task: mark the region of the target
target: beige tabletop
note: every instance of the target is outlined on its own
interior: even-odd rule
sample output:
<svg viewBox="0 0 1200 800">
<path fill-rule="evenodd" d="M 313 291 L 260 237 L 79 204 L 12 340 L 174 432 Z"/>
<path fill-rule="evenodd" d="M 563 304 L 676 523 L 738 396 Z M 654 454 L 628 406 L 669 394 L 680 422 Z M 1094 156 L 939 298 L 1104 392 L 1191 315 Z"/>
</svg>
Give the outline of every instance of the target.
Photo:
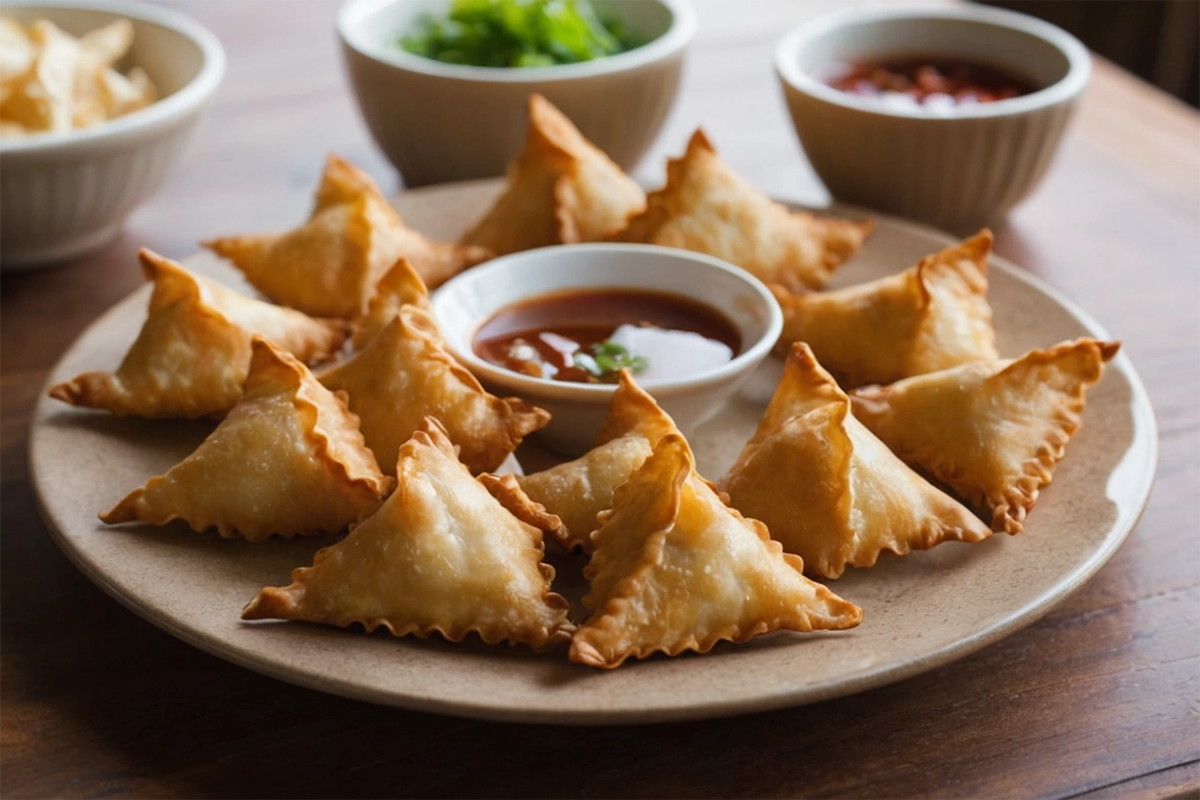
<svg viewBox="0 0 1200 800">
<path fill-rule="evenodd" d="M 566 729 L 468 721 L 353 702 L 262 677 L 191 648 L 138 618 L 98 590 L 60 554 L 46 534 L 31 493 L 25 458 L 30 411 L 51 366 L 91 320 L 142 282 L 134 253 L 142 244 L 175 258 L 191 254 L 200 239 L 239 230 L 287 226 L 304 215 L 325 153 L 335 151 L 367 169 L 389 190 L 399 190 L 394 173 L 370 141 L 346 88 L 332 26 L 336 2 L 215 1 L 172 3 L 210 27 L 228 49 L 229 71 L 191 158 L 164 189 L 131 217 L 122 237 L 102 253 L 66 267 L 3 278 L 0 312 L 2 472 L 0 553 L 0 794 L 6 797 L 127 796 L 857 796 L 1161 797 L 1195 792 L 1200 783 L 1200 544 L 1196 543 L 1200 426 L 1200 115 L 1104 62 L 1098 62 L 1081 111 L 1045 182 L 999 232 L 996 251 L 1061 290 L 1119 338 L 1146 383 L 1161 428 L 1159 475 L 1148 509 L 1127 543 L 1090 582 L 1038 623 L 968 657 L 895 685 L 811 706 L 723 720 L 658 726 Z M 702 124 L 728 162 L 773 195 L 819 204 L 827 198 L 796 143 L 770 64 L 773 44 L 793 25 L 843 3 L 708 0 L 697 3 L 701 23 L 677 106 L 637 176 L 652 184 L 695 126 Z"/>
</svg>

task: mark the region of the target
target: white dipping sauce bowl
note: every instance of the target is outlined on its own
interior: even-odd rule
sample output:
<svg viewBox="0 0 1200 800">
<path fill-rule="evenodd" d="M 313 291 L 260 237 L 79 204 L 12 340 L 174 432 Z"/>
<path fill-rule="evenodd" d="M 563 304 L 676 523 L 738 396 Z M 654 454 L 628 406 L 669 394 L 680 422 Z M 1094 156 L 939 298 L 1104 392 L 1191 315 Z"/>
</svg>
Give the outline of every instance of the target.
<svg viewBox="0 0 1200 800">
<path fill-rule="evenodd" d="M 635 244 L 581 244 L 541 248 L 498 258 L 456 276 L 437 290 L 432 299 L 433 311 L 450 352 L 491 391 L 502 396 L 517 396 L 550 411 L 553 420 L 536 435 L 550 448 L 567 455 L 579 455 L 592 448 L 607 412 L 616 385 L 571 383 L 522 375 L 486 361 L 474 353 L 473 340 L 480 326 L 502 308 L 547 293 L 565 290 L 627 289 L 656 291 L 679 295 L 719 310 L 741 334 L 741 350 L 730 362 L 683 379 L 648 382 L 644 386 L 686 435 L 718 412 L 768 354 L 782 331 L 782 311 L 766 286 L 744 270 L 716 258 L 677 249 Z"/>
<path fill-rule="evenodd" d="M 1074 37 L 1055 26 L 1018 13 L 985 8 L 901 9 L 887 7 L 827 15 L 792 30 L 777 47 L 775 61 L 790 115 L 808 160 L 831 193 L 839 200 L 915 219 L 963 234 L 1000 222 L 1005 214 L 1032 191 L 1044 175 L 1091 74 L 1087 49 Z M 951 58 L 1001 68 L 1044 88 L 1024 96 L 948 109 L 941 114 L 922 108 L 891 108 L 877 100 L 842 92 L 812 77 L 813 68 L 831 62 L 869 62 L 890 57 Z"/>
<path fill-rule="evenodd" d="M 94 126 L 0 140 L 0 264 L 5 270 L 30 268 L 69 260 L 103 247 L 116 238 L 127 215 L 161 186 L 182 158 L 225 71 L 225 54 L 217 38 L 199 23 L 172 9 L 126 2 L 77 0 L 69 3 L 6 3 L 0 13 L 24 24 L 44 18 L 76 37 L 123 17 L 133 24 L 134 38 L 130 52 L 116 65 L 122 73 L 132 66 L 142 66 L 157 88 L 159 99 L 146 107 Z"/>
<path fill-rule="evenodd" d="M 347 0 L 338 13 L 337 26 L 352 87 L 370 134 L 410 186 L 502 175 L 524 140 L 527 124 L 527 98 L 539 92 L 564 113 L 589 140 L 627 171 L 632 169 L 654 141 L 677 94 L 685 52 L 697 28 L 696 15 L 688 0 L 591 0 L 599 15 L 617 17 L 632 31 L 652 41 L 626 52 L 581 63 L 525 68 L 496 68 L 444 63 L 403 51 L 397 43 L 402 34 L 412 33 L 423 15 L 445 18 L 453 0 Z"/>
</svg>

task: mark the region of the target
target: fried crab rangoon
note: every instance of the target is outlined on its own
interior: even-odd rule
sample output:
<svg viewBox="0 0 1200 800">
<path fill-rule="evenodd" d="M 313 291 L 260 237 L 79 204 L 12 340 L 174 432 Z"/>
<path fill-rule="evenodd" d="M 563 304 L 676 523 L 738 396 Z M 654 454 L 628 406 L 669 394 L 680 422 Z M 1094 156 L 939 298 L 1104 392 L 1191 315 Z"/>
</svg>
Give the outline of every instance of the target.
<svg viewBox="0 0 1200 800">
<path fill-rule="evenodd" d="M 573 636 L 569 657 L 575 662 L 612 669 L 630 657 L 644 658 L 658 651 L 674 656 L 686 650 L 707 652 L 720 640 L 743 642 L 757 635 L 778 630 L 808 631 L 845 629 L 859 625 L 862 610 L 802 575 L 801 558 L 784 553 L 761 522 L 746 518 L 723 503 L 717 493 L 695 473 L 690 451 L 682 437 L 673 433 L 662 438 L 653 454 L 615 494 L 613 508 L 601 515 L 602 525 L 593 537 L 596 550 L 584 573 L 592 585 L 583 603 L 594 612 Z"/>
<path fill-rule="evenodd" d="M 483 248 L 436 242 L 406 226 L 399 214 L 391 207 L 370 177 L 336 155 L 329 156 L 309 221 L 289 232 L 219 238 L 203 245 L 233 262 L 253 285 L 274 301 L 312 314 L 350 319 L 363 313 L 379 279 L 404 255 L 428 287 L 435 287 L 462 270 L 490 258 L 492 254 Z"/>
<path fill-rule="evenodd" d="M 1121 344 L 1082 338 L 1042 350 L 1034 350 L 1017 359 L 974 363 L 907 379 L 886 387 L 865 387 L 852 394 L 854 414 L 904 460 L 946 484 L 980 510 L 990 513 L 993 530 L 1018 534 L 1042 487 L 1050 484 L 1056 463 L 1063 457 L 1067 443 L 1081 425 L 1086 390 L 1101 379 L 1104 364 L 1115 356 Z"/>
<path fill-rule="evenodd" d="M 409 439 L 426 415 L 437 417 L 461 449 L 461 459 L 475 473 L 495 470 L 528 434 L 547 425 L 550 413 L 516 398 L 498 398 L 485 391 L 476 379 L 445 348 L 432 316 L 417 305 L 402 305 L 394 317 L 361 351 L 318 377 L 330 390 L 347 392 L 350 410 L 360 418 L 362 432 L 380 464 L 389 472 L 400 446 Z"/>
<path fill-rule="evenodd" d="M 130 493 L 100 519 L 110 524 L 138 521 L 160 526 L 180 518 L 198 533 L 214 526 L 222 537 L 260 542 L 275 534 L 284 537 L 337 533 L 374 512 L 395 483 L 383 475 L 342 399 L 325 389 L 301 363 L 260 337 L 254 337 L 251 364 L 242 399 L 197 450 L 167 472 Z"/>
<path fill-rule="evenodd" d="M 822 288 L 839 265 L 859 249 L 874 224 L 817 216 L 801 211 L 793 211 L 748 184 L 720 159 L 702 130 L 695 131 L 683 157 L 668 161 L 666 186 L 647 195 L 647 209 L 631 219 L 625 229 L 614 237 L 617 241 L 654 244 L 705 253 L 736 264 L 767 283 L 777 283 L 792 291 Z"/>
<path fill-rule="evenodd" d="M 403 305 L 416 305 L 427 311 L 431 309 L 428 290 L 420 276 L 403 255 L 378 282 L 370 299 L 365 313 L 353 320 L 353 350 L 362 350 L 398 313 Z"/>
<path fill-rule="evenodd" d="M 154 283 L 147 320 L 115 373 L 89 372 L 50 389 L 50 396 L 75 405 L 101 408 L 123 416 L 196 418 L 222 416 L 238 402 L 250 364 L 252 335 L 261 335 L 309 364 L 329 357 L 341 346 L 347 334 L 344 321 L 313 319 L 299 312 L 248 298 L 209 279 L 196 276 L 174 262 L 144 248 L 138 254 L 146 278 Z"/>
<path fill-rule="evenodd" d="M 822 365 L 847 389 L 873 383 L 886 384 L 907 377 L 936 371 L 972 361 L 998 359 L 990 307 L 987 301 L 987 261 L 993 237 L 986 229 L 967 241 L 924 258 L 918 265 L 896 275 L 838 290 L 794 294 L 779 286 L 771 287 L 784 312 L 784 327 L 777 350 L 785 355 L 793 341 L 806 342 Z"/>
<path fill-rule="evenodd" d="M 839 578 L 846 566 L 871 567 L 884 550 L 901 555 L 952 540 L 979 542 L 992 533 L 974 514 L 911 470 L 851 414 L 850 401 L 803 343 L 796 343 L 790 352 L 781 381 L 755 433 L 719 486 L 728 493 L 732 505 L 746 515 L 762 520 L 784 549 L 803 558 L 807 570 L 826 578 Z"/>
<path fill-rule="evenodd" d="M 463 243 L 485 247 L 499 255 L 548 245 L 600 241 L 622 229 L 628 217 L 646 207 L 644 191 L 601 151 L 589 142 L 559 110 L 537 93 L 528 99 L 529 125 L 523 149 L 508 170 L 508 187 L 476 226 L 462 238 Z"/>
<path fill-rule="evenodd" d="M 421 428 L 400 448 L 396 468 L 398 487 L 376 513 L 355 527 L 344 541 L 317 552 L 311 567 L 295 569 L 290 586 L 265 588 L 244 608 L 243 619 L 282 618 L 346 627 L 358 623 L 371 632 L 382 625 L 394 636 L 413 634 L 423 638 L 434 632 L 456 643 L 474 631 L 489 645 L 505 640 L 538 648 L 567 641 L 573 628 L 567 617 L 568 602 L 550 589 L 555 570 L 544 562 L 543 531 L 523 520 L 539 515 L 526 498 L 518 498 L 525 506 L 516 516 L 479 483 L 459 460 L 441 425 L 427 417 Z"/>
</svg>

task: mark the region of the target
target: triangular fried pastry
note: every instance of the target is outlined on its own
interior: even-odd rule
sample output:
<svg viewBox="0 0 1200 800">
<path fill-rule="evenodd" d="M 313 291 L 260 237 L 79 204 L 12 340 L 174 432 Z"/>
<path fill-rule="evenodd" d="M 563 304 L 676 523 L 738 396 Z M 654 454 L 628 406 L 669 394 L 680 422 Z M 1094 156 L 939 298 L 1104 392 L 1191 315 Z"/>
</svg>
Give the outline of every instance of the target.
<svg viewBox="0 0 1200 800">
<path fill-rule="evenodd" d="M 597 527 L 597 514 L 611 507 L 614 490 L 628 479 L 650 455 L 653 449 L 665 435 L 678 432 L 673 421 L 644 390 L 638 386 L 627 369 L 622 368 L 604 425 L 593 449 L 579 458 L 530 475 L 516 476 L 515 480 L 529 497 L 561 519 L 561 526 L 550 531 L 567 551 L 592 551 L 591 534 Z"/>
<path fill-rule="evenodd" d="M 1017 359 L 975 363 L 912 378 L 884 387 L 865 387 L 852 394 L 854 414 L 900 457 L 949 486 L 990 518 L 993 530 L 1017 534 L 1037 499 L 1040 489 L 1051 482 L 1054 467 L 1064 454 L 1066 444 L 1081 424 L 1086 389 L 1100 380 L 1104 364 L 1118 352 L 1119 343 L 1082 338 L 1043 350 L 1034 350 Z"/>
<path fill-rule="evenodd" d="M 374 512 L 395 482 L 382 474 L 343 399 L 327 391 L 301 363 L 260 337 L 253 338 L 252 359 L 242 399 L 197 450 L 167 472 L 132 492 L 100 519 L 109 524 L 137 521 L 161 526 L 179 518 L 198 532 L 215 526 L 222 537 L 258 542 L 274 535 L 286 537 L 337 533 Z"/>
<path fill-rule="evenodd" d="M 839 578 L 846 566 L 871 567 L 884 550 L 901 555 L 952 540 L 979 542 L 992 532 L 970 511 L 910 469 L 851 414 L 849 400 L 804 344 L 796 343 L 788 357 L 782 378 L 757 430 L 719 486 L 728 493 L 732 505 L 746 515 L 762 520 L 784 549 L 801 557 L 810 572 L 828 578 Z"/>
<path fill-rule="evenodd" d="M 403 255 L 378 282 L 365 313 L 354 320 L 352 344 L 355 350 L 360 350 L 395 317 L 400 307 L 407 304 L 416 305 L 427 310 L 431 309 L 428 291 L 421 277 Z"/>
<path fill-rule="evenodd" d="M 346 336 L 344 321 L 313 319 L 300 312 L 247 298 L 215 282 L 192 274 L 178 264 L 144 248 L 138 253 L 146 278 L 154 283 L 146 323 L 115 373 L 89 372 L 49 389 L 50 396 L 75 405 L 102 408 L 122 416 L 198 418 L 223 415 L 237 403 L 250 365 L 251 336 L 258 333 L 307 363 L 326 359 L 340 347 Z"/>
<path fill-rule="evenodd" d="M 493 471 L 520 443 L 523 437 L 547 424 L 550 414 L 517 398 L 500 399 L 486 392 L 475 378 L 446 351 L 431 314 L 416 306 L 406 304 L 367 346 L 345 362 L 318 376 L 329 389 L 348 393 L 350 410 L 359 416 L 364 437 L 381 465 L 394 465 L 398 449 L 417 430 L 425 416 L 435 416 L 448 430 L 451 440 L 461 448 L 460 458 L 474 472 Z"/>
<path fill-rule="evenodd" d="M 784 312 L 784 327 L 777 349 L 785 355 L 794 341 L 807 342 L 820 363 L 847 389 L 872 383 L 887 384 L 903 378 L 944 369 L 972 361 L 998 359 L 990 307 L 987 301 L 987 262 L 993 236 L 986 229 L 962 243 L 924 258 L 919 264 L 899 274 L 838 290 L 794 294 L 779 286 L 771 287 Z"/>
<path fill-rule="evenodd" d="M 624 228 L 627 217 L 645 208 L 645 195 L 641 188 L 601 151 L 584 138 L 571 122 L 541 95 L 531 94 L 528 101 L 529 127 L 522 151 L 509 167 L 507 188 L 481 220 L 462 239 L 463 243 L 483 246 L 499 255 L 548 245 L 598 241 Z"/>
<path fill-rule="evenodd" d="M 395 636 L 414 634 L 423 638 L 434 632 L 456 643 L 474 631 L 489 645 L 505 640 L 538 648 L 568 640 L 573 627 L 567 619 L 567 601 L 550 589 L 555 570 L 544 562 L 543 532 L 515 517 L 480 484 L 456 458 L 454 447 L 437 421 L 429 417 L 398 452 L 398 487 L 377 512 L 354 528 L 345 540 L 318 552 L 311 567 L 295 569 L 290 586 L 264 588 L 243 610 L 243 619 L 283 618 L 347 627 L 358 622 L 370 632 L 383 625 Z"/>
<path fill-rule="evenodd" d="M 739 643 L 759 634 L 780 630 L 810 631 L 852 628 L 862 620 L 859 608 L 803 576 L 801 559 L 784 553 L 761 522 L 747 518 L 727 506 L 696 473 L 689 448 L 678 433 L 665 436 L 649 459 L 616 492 L 613 508 L 601 515 L 602 525 L 594 536 L 596 551 L 584 572 L 592 587 L 582 603 L 594 612 L 572 637 L 570 660 L 611 669 L 630 657 L 643 658 L 657 651 L 673 656 L 687 650 L 706 652 L 722 639 Z"/>
<path fill-rule="evenodd" d="M 260 291 L 272 300 L 312 314 L 349 319 L 363 313 L 377 282 L 403 254 L 428 286 L 437 286 L 456 273 L 492 256 L 481 248 L 436 242 L 407 227 L 370 178 L 337 156 L 330 155 L 309 221 L 289 232 L 219 238 L 203 245 L 233 262 Z"/>
<path fill-rule="evenodd" d="M 702 130 L 695 131 L 682 158 L 668 161 L 666 186 L 648 195 L 646 210 L 631 219 L 626 229 L 615 237 L 619 241 L 656 244 L 709 254 L 736 264 L 767 283 L 777 283 L 792 291 L 823 287 L 838 266 L 858 250 L 874 224 L 819 216 L 787 208 L 746 183 L 717 154 Z"/>
</svg>

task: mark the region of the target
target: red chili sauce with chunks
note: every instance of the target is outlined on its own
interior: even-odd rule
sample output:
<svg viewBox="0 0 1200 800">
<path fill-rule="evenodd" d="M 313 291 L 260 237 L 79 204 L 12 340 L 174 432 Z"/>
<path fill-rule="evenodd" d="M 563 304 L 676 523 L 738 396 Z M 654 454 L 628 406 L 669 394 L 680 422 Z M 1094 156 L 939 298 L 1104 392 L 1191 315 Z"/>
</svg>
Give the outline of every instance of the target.
<svg viewBox="0 0 1200 800">
<path fill-rule="evenodd" d="M 546 293 L 500 309 L 479 328 L 473 340 L 474 353 L 490 363 L 533 377 L 580 383 L 615 383 L 621 367 L 628 367 L 640 382 L 688 377 L 716 368 L 736 357 L 741 347 L 739 330 L 717 309 L 682 296 L 662 292 L 618 288 L 570 290 Z"/>
<path fill-rule="evenodd" d="M 819 66 L 811 72 L 814 78 L 840 91 L 863 97 L 878 99 L 884 106 L 899 109 L 925 108 L 934 111 L 1002 100 L 1033 93 L 1039 89 L 1032 81 L 998 67 L 957 59 L 906 56 L 852 63 L 830 62 Z"/>
</svg>

